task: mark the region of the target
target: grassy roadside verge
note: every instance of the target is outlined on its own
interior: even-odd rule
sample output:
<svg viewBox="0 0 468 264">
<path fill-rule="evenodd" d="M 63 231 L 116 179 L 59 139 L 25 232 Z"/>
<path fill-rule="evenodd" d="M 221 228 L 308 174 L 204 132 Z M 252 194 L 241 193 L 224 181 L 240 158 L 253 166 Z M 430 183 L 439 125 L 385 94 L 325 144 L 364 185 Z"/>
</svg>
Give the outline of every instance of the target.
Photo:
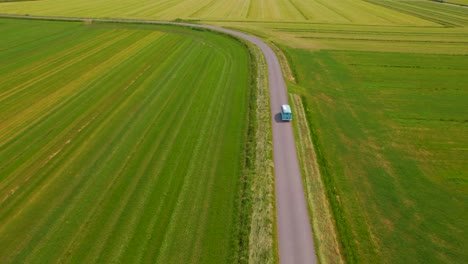
<svg viewBox="0 0 468 264">
<path fill-rule="evenodd" d="M 301 167 L 304 186 L 308 203 L 309 214 L 311 215 L 311 225 L 313 230 L 317 253 L 320 263 L 344 263 L 344 261 L 339 242 L 337 229 L 327 196 L 325 187 L 323 183 L 317 160 L 317 156 L 315 151 L 302 101 L 299 95 L 291 94 L 290 99 L 292 105 L 295 111 L 295 121 L 293 122 L 295 135 L 297 139 L 296 146 Z"/>
<path fill-rule="evenodd" d="M 264 57 L 258 47 L 250 45 L 250 51 L 256 66 L 255 70 L 257 87 L 256 94 L 256 124 L 255 143 L 256 141 L 255 154 L 254 169 L 252 173 L 250 188 L 251 192 L 252 206 L 251 225 L 249 241 L 249 263 L 278 263 L 276 223 L 275 192 L 273 167 L 272 144 L 272 140 L 268 84 L 266 72 L 267 65 Z"/>
</svg>

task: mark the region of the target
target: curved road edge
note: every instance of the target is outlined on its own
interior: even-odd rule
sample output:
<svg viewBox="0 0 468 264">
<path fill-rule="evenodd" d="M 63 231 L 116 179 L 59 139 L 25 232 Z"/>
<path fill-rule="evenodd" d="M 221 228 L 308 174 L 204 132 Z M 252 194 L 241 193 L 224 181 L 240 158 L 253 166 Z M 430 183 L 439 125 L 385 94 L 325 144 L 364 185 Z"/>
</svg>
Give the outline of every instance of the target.
<svg viewBox="0 0 468 264">
<path fill-rule="evenodd" d="M 0 14 L 0 17 L 65 21 L 83 21 L 90 20 L 102 22 L 135 23 L 166 25 L 174 25 L 203 28 L 231 35 L 246 40 L 260 48 L 266 60 L 268 71 L 268 78 L 270 90 L 270 100 L 273 137 L 273 148 L 276 194 L 277 223 L 280 264 L 286 264 L 317 263 L 317 260 L 307 206 L 295 144 L 292 126 L 291 122 L 282 122 L 279 116 L 280 105 L 288 103 L 287 90 L 278 58 L 272 49 L 259 38 L 240 32 L 216 26 L 151 20 L 117 19 L 53 17 L 25 15 Z"/>
</svg>

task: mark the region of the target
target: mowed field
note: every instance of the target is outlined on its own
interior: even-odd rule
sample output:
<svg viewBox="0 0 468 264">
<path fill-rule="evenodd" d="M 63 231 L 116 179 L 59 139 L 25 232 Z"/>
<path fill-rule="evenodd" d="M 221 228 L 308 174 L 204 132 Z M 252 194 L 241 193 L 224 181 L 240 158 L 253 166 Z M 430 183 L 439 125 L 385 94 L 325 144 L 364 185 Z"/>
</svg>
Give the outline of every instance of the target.
<svg viewBox="0 0 468 264">
<path fill-rule="evenodd" d="M 468 257 L 465 249 L 468 205 L 468 163 L 466 159 L 468 152 L 468 110 L 466 106 L 468 95 L 468 61 L 466 56 L 408 54 L 398 53 L 333 51 L 312 52 L 304 50 L 290 50 L 289 52 L 296 64 L 298 84 L 290 84 L 291 92 L 302 95 L 310 125 L 320 154 L 321 170 L 326 183 L 348 259 L 364 263 L 380 262 L 391 263 L 461 263 Z"/>
<path fill-rule="evenodd" d="M 465 158 L 468 154 L 468 110 L 465 105 L 468 100 L 468 30 L 468 12 L 463 8 L 422 1 L 394 1 L 389 8 L 426 19 L 435 25 L 400 25 L 386 26 L 321 24 L 317 25 L 298 24 L 290 25 L 269 24 L 270 30 L 284 36 L 290 36 L 291 41 L 288 46 L 280 40 L 293 66 L 294 78 L 289 82 L 290 92 L 300 94 L 307 112 L 311 136 L 315 141 L 321 170 L 341 239 L 341 244 L 348 261 L 367 263 L 379 262 L 392 263 L 460 263 L 468 258 L 465 248 L 468 216 L 468 162 Z M 371 1 L 382 6 L 391 5 L 389 1 Z"/>
<path fill-rule="evenodd" d="M 301 136 L 313 138 L 322 177 L 338 232 L 339 245 L 329 245 L 330 241 L 321 241 L 331 230 L 315 219 L 320 215 L 312 211 L 318 249 L 319 259 L 331 263 L 338 247 L 348 262 L 373 263 L 463 263 L 467 259 L 468 201 L 468 176 L 467 107 L 468 9 L 427 0 L 346 0 L 236 1 L 180 0 L 149 2 L 137 1 L 70 1 L 45 0 L 0 4 L 0 13 L 61 16 L 145 18 L 165 20 L 188 19 L 196 22 L 230 27 L 257 35 L 281 48 L 291 67 L 287 73 L 289 92 L 304 105 L 310 134 Z M 453 0 L 463 4 L 464 0 Z"/>
<path fill-rule="evenodd" d="M 92 17 L 146 18 L 153 19 L 172 20 L 177 18 L 184 19 L 191 19 L 237 21 L 303 21 L 341 23 L 380 24 L 422 23 L 427 24 L 431 23 L 417 17 L 405 14 L 363 1 L 349 0 L 317 0 L 313 1 L 303 0 L 233 0 L 223 1 L 201 0 L 168 0 L 156 1 L 134 0 L 102 0 L 98 1 L 88 0 L 81 1 L 69 0 L 43 0 L 39 1 L 0 3 L 0 13 L 39 14 L 53 16 Z"/>
<path fill-rule="evenodd" d="M 275 43 L 294 48 L 312 50 L 350 50 L 392 52 L 446 54 L 467 54 L 468 36 L 468 9 L 424 0 L 416 1 L 377 1 L 369 0 L 365 1 L 355 0 L 353 6 L 348 8 L 344 14 L 358 14 L 361 4 L 366 3 L 375 8 L 379 7 L 383 8 L 382 13 L 386 15 L 392 14 L 391 19 L 379 20 L 374 16 L 383 17 L 378 11 L 366 9 L 365 13 L 345 21 L 341 19 L 338 13 L 327 15 L 328 20 L 322 20 L 317 17 L 306 21 L 299 19 L 287 22 L 275 21 L 258 21 L 238 20 L 229 22 L 210 20 L 206 22 L 218 25 L 226 25 L 261 36 Z M 342 5 L 341 1 L 338 5 Z"/>
<path fill-rule="evenodd" d="M 89 263 L 232 263 L 238 254 L 239 208 L 238 204 L 245 152 L 246 128 L 248 124 L 249 56 L 244 46 L 229 38 L 211 33 L 178 28 L 136 25 L 96 24 L 0 19 L 0 30 L 0 171 L 0 256 L 2 263 L 56 263 L 60 262 Z"/>
</svg>

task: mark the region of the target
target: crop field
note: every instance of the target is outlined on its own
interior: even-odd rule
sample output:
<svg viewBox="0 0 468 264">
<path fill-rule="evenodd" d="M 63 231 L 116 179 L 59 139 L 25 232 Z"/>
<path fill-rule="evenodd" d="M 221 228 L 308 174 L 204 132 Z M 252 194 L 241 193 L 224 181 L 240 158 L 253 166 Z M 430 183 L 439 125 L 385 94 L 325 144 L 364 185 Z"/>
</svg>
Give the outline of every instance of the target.
<svg viewBox="0 0 468 264">
<path fill-rule="evenodd" d="M 426 1 L 385 1 L 369 0 L 365 0 L 365 1 L 393 10 L 406 14 L 407 14 L 437 23 L 447 27 L 453 27 L 467 25 L 468 23 L 467 10 L 456 6 L 448 5 Z"/>
<path fill-rule="evenodd" d="M 219 37 L 205 37 L 196 32 L 176 34 L 160 31 L 103 24 L 85 26 L 73 23 L 27 22 L 27 27 L 0 20 L 0 75 L 7 85 L 0 88 L 0 195 L 0 254 L 18 262 L 34 260 L 138 260 L 174 262 L 216 262 L 237 254 L 230 249 L 232 242 L 226 234 L 236 232 L 234 200 L 239 190 L 237 178 L 241 169 L 244 113 L 226 112 L 209 122 L 191 112 L 202 113 L 203 99 L 193 99 L 189 114 L 178 98 L 189 98 L 180 87 L 194 81 L 189 67 L 200 70 L 192 74 L 213 78 L 198 84 L 205 88 L 196 91 L 202 97 L 212 83 L 246 82 L 248 57 L 237 56 L 222 76 L 208 73 L 220 67 L 221 60 L 199 51 L 206 45 L 222 53 L 236 45 Z M 247 0 L 243 1 L 177 0 L 149 1 L 111 0 L 43 0 L 37 1 L 0 3 L 0 13 L 82 17 L 111 17 L 167 20 L 184 19 L 199 23 L 226 26 L 257 35 L 281 48 L 290 64 L 288 87 L 296 104 L 303 104 L 310 134 L 316 155 L 338 233 L 338 242 L 315 237 L 320 259 L 332 263 L 330 253 L 341 251 L 349 263 L 462 263 L 467 259 L 468 183 L 468 107 L 468 9 L 427 0 Z M 144 115 L 162 103 L 177 109 L 177 113 L 165 112 L 156 116 Z M 250 206 L 259 212 L 274 212 L 266 199 Z M 216 100 L 213 107 L 230 104 L 242 109 L 245 100 L 235 102 Z M 127 63 L 115 63 L 116 50 L 139 56 L 124 56 Z M 328 234 L 327 225 L 313 219 L 317 233 Z M 190 159 L 186 149 L 200 152 L 202 163 Z M 222 153 L 219 160 L 206 159 L 207 152 Z M 250 243 L 249 248 L 271 248 L 271 236 L 265 246 Z M 229 115 L 239 127 L 219 121 Z M 208 139 L 223 140 L 233 144 L 220 146 Z M 272 225 L 272 220 L 264 220 L 261 231 Z M 141 56 L 140 49 L 149 50 L 153 57 Z M 132 246 L 135 240 L 143 240 L 142 249 Z M 66 42 L 78 33 L 81 42 Z M 163 84 L 161 94 L 149 88 Z M 161 215 L 165 222 L 160 225 L 153 219 Z M 248 92 L 237 90 L 237 101 Z M 208 186 L 226 191 L 209 193 Z M 211 130 L 192 132 L 209 124 Z M 86 246 L 100 238 L 95 249 Z M 466 4 L 466 0 L 446 0 L 453 3 Z M 155 177 L 146 179 L 146 171 L 154 172 Z M 223 175 L 222 179 L 203 177 L 207 175 Z M 314 166 L 302 160 L 304 170 Z M 146 209 L 156 211 L 155 215 L 141 213 Z M 104 67 L 105 60 L 111 60 L 113 67 Z M 124 175 L 141 175 L 132 181 Z M 161 54 L 172 55 L 160 63 Z M 47 32 L 42 32 L 42 23 L 49 25 Z M 254 216 L 260 224 L 265 215 Z M 156 93 L 154 102 L 145 96 Z M 134 86 L 140 89 L 128 96 Z M 100 177 L 86 178 L 92 172 Z M 88 87 L 99 87 L 93 94 Z M 165 89 L 176 88 L 173 95 Z M 160 229 L 169 222 L 168 231 Z M 122 95 L 111 89 L 126 91 Z M 152 125 L 138 126 L 143 121 Z M 202 226 L 197 219 L 206 219 Z M 181 112 L 185 119 L 179 124 Z M 195 210 L 209 207 L 210 211 Z"/>
<path fill-rule="evenodd" d="M 464 157 L 468 156 L 468 111 L 466 104 L 468 97 L 468 18 L 466 9 L 427 1 L 366 1 L 407 14 L 411 14 L 434 24 L 384 25 L 379 26 L 351 24 L 263 23 L 263 36 L 281 44 L 292 64 L 295 82 L 289 82 L 290 92 L 301 96 L 306 111 L 311 134 L 318 154 L 318 161 L 341 239 L 341 244 L 348 262 L 372 263 L 376 262 L 395 263 L 461 263 L 468 258 L 464 245 L 468 243 L 466 234 L 468 218 L 468 161 Z M 247 30 L 255 32 L 262 26 L 252 25 Z"/>
<path fill-rule="evenodd" d="M 445 54 L 467 54 L 468 36 L 468 27 L 445 28 L 440 26 L 388 26 L 384 25 L 376 27 L 364 25 L 339 25 L 327 23 L 323 24 L 293 23 L 278 23 L 268 22 L 262 23 L 230 22 L 228 26 L 244 31 L 259 35 L 277 44 L 294 48 L 312 50 L 347 50 L 393 52 L 418 53 Z M 224 22 L 213 22 L 209 22 L 216 25 L 224 25 Z"/>
<path fill-rule="evenodd" d="M 0 255 L 3 263 L 55 263 L 64 262 L 87 263 L 231 263 L 238 253 L 238 200 L 243 172 L 249 110 L 249 53 L 243 45 L 229 38 L 211 33 L 173 27 L 109 24 L 86 25 L 82 23 L 0 19 L 0 146 Z"/>
<path fill-rule="evenodd" d="M 177 18 L 186 19 L 218 20 L 279 21 L 301 21 L 342 23 L 375 24 L 400 24 L 417 23 L 428 24 L 425 20 L 411 15 L 388 9 L 384 7 L 363 1 L 349 0 L 317 0 L 313 1 L 303 0 L 233 0 L 223 1 L 201 0 L 164 0 L 160 1 L 128 0 L 102 0 L 98 1 L 90 0 L 79 1 L 71 0 L 42 0 L 40 1 L 17 2 L 1 3 L 0 8 L 0 13 L 38 14 L 54 16 L 93 17 L 147 18 L 154 19 L 172 20 Z"/>
<path fill-rule="evenodd" d="M 468 154 L 468 110 L 466 106 L 468 95 L 468 61 L 466 56 L 369 52 L 329 51 L 313 52 L 302 50 L 290 50 L 289 53 L 296 65 L 298 84 L 290 86 L 306 100 L 309 120 L 314 129 L 322 158 L 322 170 L 334 195 L 332 201 L 337 216 L 344 245 L 350 251 L 356 251 L 355 260 L 365 263 L 384 261 L 390 263 L 460 263 L 468 257 L 465 249 L 468 211 L 468 162 L 465 158 Z"/>
<path fill-rule="evenodd" d="M 286 53 L 295 74 L 287 84 L 291 93 L 300 95 L 307 111 L 311 133 L 317 150 L 319 162 L 341 238 L 340 243 L 348 262 L 371 263 L 377 262 L 394 263 L 459 263 L 468 258 L 464 245 L 468 243 L 466 234 L 468 218 L 467 174 L 468 163 L 464 157 L 468 156 L 468 112 L 466 105 L 468 98 L 468 59 L 468 14 L 463 8 L 424 1 L 372 1 L 383 7 L 392 4 L 391 10 L 421 18 L 426 22 L 386 25 L 319 23 L 296 22 L 292 23 L 270 22 L 247 23 L 231 21 L 230 26 L 259 35 L 280 45 Z M 332 242 L 320 236 L 331 232 L 320 223 L 321 212 L 314 212 L 315 230 L 320 258 L 334 263 L 333 257 L 329 257 L 335 250 L 325 248 Z M 310 198 L 310 208 L 316 207 Z"/>
<path fill-rule="evenodd" d="M 386 13 L 399 12 L 392 17 L 394 19 L 384 21 L 372 20 L 373 13 L 361 16 L 359 20 L 344 22 L 336 17 L 327 21 L 313 20 L 307 21 L 297 20 L 293 22 L 267 21 L 218 21 L 210 20 L 206 22 L 218 25 L 225 25 L 255 34 L 274 42 L 289 47 L 312 50 L 350 50 L 392 52 L 447 54 L 467 54 L 468 36 L 468 9 L 429 1 L 377 1 L 367 0 L 366 3 L 388 9 Z M 412 19 L 406 17 L 411 15 Z"/>
</svg>

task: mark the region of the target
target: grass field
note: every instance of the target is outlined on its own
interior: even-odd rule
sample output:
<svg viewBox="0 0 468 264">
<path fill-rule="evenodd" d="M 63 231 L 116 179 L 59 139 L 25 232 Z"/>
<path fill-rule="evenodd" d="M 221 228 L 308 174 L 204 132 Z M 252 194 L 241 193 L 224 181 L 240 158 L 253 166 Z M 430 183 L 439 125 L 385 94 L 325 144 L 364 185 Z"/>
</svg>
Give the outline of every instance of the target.
<svg viewBox="0 0 468 264">
<path fill-rule="evenodd" d="M 304 103 L 319 162 L 340 235 L 340 242 L 348 262 L 371 263 L 377 262 L 394 263 L 460 263 L 468 258 L 464 245 L 468 243 L 466 234 L 468 218 L 467 175 L 468 135 L 467 89 L 468 77 L 468 17 L 465 9 L 428 1 L 366 1 L 425 21 L 374 25 L 367 23 L 318 22 L 314 23 L 299 21 L 293 23 L 265 22 L 252 23 L 240 21 L 230 22 L 229 26 L 255 34 L 278 44 L 285 50 L 295 75 L 288 84 L 290 92 L 300 95 Z M 329 229 L 324 230 L 322 211 L 318 210 L 314 217 L 319 258 L 329 263 L 337 262 L 328 254 L 334 250 L 319 245 L 330 245 L 331 241 L 319 236 Z M 314 200 L 309 198 L 310 207 L 314 209 Z M 224 25 L 222 21 L 213 23 Z"/>
<path fill-rule="evenodd" d="M 468 113 L 466 107 L 468 92 L 466 88 L 468 72 L 467 57 L 468 32 L 466 10 L 452 6 L 438 7 L 438 3 L 419 1 L 371 1 L 383 7 L 391 5 L 393 10 L 424 19 L 425 23 L 391 24 L 376 25 L 353 23 L 310 23 L 298 21 L 294 23 L 266 22 L 251 23 L 238 21 L 229 26 L 257 34 L 282 46 L 288 56 L 295 75 L 288 84 L 290 92 L 301 95 L 305 106 L 312 136 L 315 140 L 319 162 L 341 238 L 340 242 L 348 262 L 371 263 L 377 262 L 394 263 L 461 263 L 468 257 L 465 249 L 468 215 L 467 198 L 468 163 L 464 157 L 468 156 L 467 126 Z M 329 230 L 321 223 L 326 217 L 319 208 L 314 217 L 319 258 L 325 262 L 337 263 L 329 253 L 335 250 L 322 245 L 332 245 L 331 241 L 321 235 Z M 311 208 L 318 208 L 313 198 L 309 198 Z M 300 146 L 307 146 L 303 140 Z M 308 170 L 306 163 L 302 169 Z"/>
<path fill-rule="evenodd" d="M 0 78 L 2 82 L 0 93 L 0 254 L 3 263 L 51 263 L 64 262 L 87 263 L 135 262 L 156 263 L 232 263 L 238 253 L 238 203 L 244 164 L 249 103 L 249 55 L 245 47 L 232 39 L 211 33 L 167 27 L 107 24 L 94 24 L 0 19 Z"/>
<path fill-rule="evenodd" d="M 291 85 L 292 91 L 305 97 L 309 121 L 318 140 L 317 144 L 321 154 L 322 172 L 325 176 L 344 246 L 349 254 L 347 259 L 365 263 L 376 262 L 399 263 L 462 263 L 468 256 L 462 245 L 466 244 L 468 189 L 468 163 L 466 159 L 468 152 L 468 111 L 466 107 L 468 75 L 468 60 L 463 56 L 369 52 L 288 50 L 296 65 L 298 85 Z"/>
<path fill-rule="evenodd" d="M 290 103 L 294 110 L 295 120 L 293 124 L 295 129 L 296 145 L 299 161 L 302 169 L 304 192 L 308 201 L 309 212 L 311 216 L 311 225 L 314 231 L 315 245 L 318 259 L 320 263 L 345 263 L 344 255 L 340 247 L 339 236 L 331 207 L 327 195 L 327 191 L 323 182 L 316 151 L 313 142 L 318 139 L 312 137 L 308 123 L 307 117 L 301 97 L 295 93 L 290 96 Z"/>
<path fill-rule="evenodd" d="M 220 1 L 198 0 L 133 1 L 127 0 L 73 1 L 44 0 L 0 4 L 0 13 L 62 16 L 142 18 L 165 20 L 186 19 L 196 22 L 230 27 L 257 35 L 281 47 L 289 60 L 292 74 L 288 86 L 298 104 L 303 103 L 318 161 L 339 234 L 339 246 L 348 262 L 375 263 L 461 263 L 468 259 L 466 250 L 468 223 L 467 171 L 468 141 L 467 87 L 468 23 L 467 9 L 426 0 L 364 0 L 304 0 Z M 6 79 L 8 84 L 19 88 L 18 92 L 2 91 L 0 98 L 22 98 L 18 103 L 0 104 L 1 137 L 10 138 L 29 135 L 21 146 L 31 146 L 26 150 L 16 150 L 18 159 L 9 159 L 11 168 L 23 166 L 14 173 L 24 175 L 35 170 L 43 171 L 42 165 L 31 165 L 31 160 L 41 157 L 44 168 L 51 166 L 50 171 L 60 170 L 62 156 L 74 144 L 75 139 L 66 144 L 71 136 L 85 139 L 85 133 L 95 122 L 93 114 L 70 116 L 63 106 L 70 105 L 62 91 L 56 91 L 51 84 L 63 86 L 60 67 L 67 62 L 86 66 L 98 49 L 92 40 L 99 36 L 102 41 L 126 41 L 129 29 L 101 25 L 88 35 L 89 47 L 80 51 L 86 59 L 60 60 L 67 52 L 66 46 L 56 55 L 53 63 L 40 74 L 27 77 Z M 44 67 L 40 62 L 29 64 L 32 58 L 41 58 L 40 50 L 21 55 L 26 47 L 42 46 L 46 51 L 49 43 L 66 37 L 69 30 L 58 24 L 48 27 L 48 32 L 41 32 L 42 24 L 31 23 L 21 28 L 23 34 L 14 33 L 14 27 L 0 26 L 0 34 L 7 34 L 9 41 L 0 40 L 0 66 L 13 74 Z M 265 188 L 257 189 L 251 205 L 257 213 L 251 228 L 264 231 L 273 221 L 265 215 L 274 211 L 259 192 L 272 193 L 267 184 L 252 182 Z M 48 130 L 41 146 L 27 143 L 36 141 L 42 122 L 33 122 L 48 113 L 50 122 L 54 122 L 52 114 L 62 112 L 68 119 L 68 130 L 63 130 L 61 139 L 56 139 L 61 127 Z M 104 128 L 96 128 L 98 132 L 87 132 L 91 138 L 84 141 L 89 147 L 104 138 L 110 142 L 104 148 L 119 154 L 114 138 L 121 136 L 104 134 Z M 45 233 L 47 223 L 44 219 L 35 229 L 28 241 L 35 241 Z M 27 245 L 32 249 L 49 238 L 45 237 L 41 242 L 8 245 L 5 252 L 15 252 Z M 253 242 L 252 237 L 260 238 L 253 230 L 249 248 L 271 248 L 271 237 L 260 240 L 269 242 L 262 245 Z M 20 193 L 9 185 L 2 192 L 7 200 Z M 87 162 L 86 149 L 77 148 L 71 155 Z M 30 91 L 28 86 L 37 81 L 44 82 L 45 95 L 37 88 Z M 34 188 L 46 181 L 40 175 L 24 196 L 32 195 Z M 110 71 L 109 76 L 120 76 L 117 69 L 98 68 L 97 75 Z M 83 229 L 94 228 L 75 239 L 79 242 L 97 227 L 90 221 Z M 189 45 L 186 38 L 179 37 L 167 46 Z M 92 160 L 105 161 L 108 152 L 93 153 Z M 332 263 L 333 258 L 319 248 L 320 260 Z M 68 83 L 67 94 L 78 94 L 82 90 Z M 55 223 L 50 236 L 58 236 L 59 229 L 69 230 Z M 160 32 L 156 42 L 177 37 Z M 264 149 L 257 145 L 257 153 L 268 157 L 268 142 Z M 56 108 L 42 100 L 46 96 L 61 105 Z M 106 172 L 120 169 L 112 164 L 97 170 Z M 332 249 L 338 247 L 331 240 L 318 242 Z M 250 251 L 250 257 L 261 263 L 265 259 Z M 42 203 L 49 200 L 38 195 L 30 201 Z M 160 252 L 169 252 L 171 246 L 164 242 Z M 95 76 L 84 75 L 83 82 L 91 82 Z M 111 30 L 119 32 L 120 40 L 111 37 Z M 171 63 L 179 63 L 176 57 L 186 55 L 178 51 Z M 19 102 L 32 106 L 26 109 L 18 109 Z M 99 163 L 94 163 L 83 172 L 93 171 Z M 19 261 L 37 256 L 32 253 L 25 257 L 16 257 Z M 75 176 L 77 183 L 87 186 L 83 179 Z M 102 255 L 112 248 L 111 244 L 100 251 Z M 26 202 L 27 198 L 22 198 L 10 207 Z M 206 250 L 219 252 L 217 244 Z M 82 165 L 73 165 L 72 176 Z M 98 110 L 105 105 L 91 101 Z M 50 219 L 63 211 L 46 214 Z M 101 98 L 118 97 L 107 92 Z M 0 158 L 7 157 L 2 144 Z M 24 176 L 21 181 L 32 182 L 32 178 Z M 94 219 L 93 213 L 79 219 Z M 168 64 L 160 72 L 172 71 Z M 70 67 L 68 75 L 78 77 Z M 19 229 L 31 224 L 20 222 Z M 168 132 L 161 127 L 158 136 Z M 26 126 L 36 130 L 27 134 Z M 446 1 L 464 4 L 465 0 Z M 167 164 L 165 170 L 179 165 Z M 315 219 L 315 225 L 321 227 L 320 220 Z M 82 205 L 73 200 L 74 208 Z M 11 175 L 4 172 L 3 165 L 0 175 Z M 13 126 L 26 129 L 14 131 Z M 268 135 L 256 136 L 265 140 Z M 56 138 L 55 143 L 44 143 Z M 55 181 L 65 181 L 57 176 Z M 71 39 L 75 31 L 69 31 Z M 157 256 L 168 254 L 157 252 Z"/>
<path fill-rule="evenodd" d="M 0 13 L 40 14 L 54 16 L 75 16 L 141 18 L 172 20 L 177 18 L 188 19 L 197 19 L 265 21 L 302 21 L 344 23 L 375 24 L 400 24 L 417 23 L 428 24 L 431 23 L 415 16 L 403 14 L 397 11 L 389 10 L 383 7 L 362 1 L 350 0 L 317 0 L 313 1 L 301 0 L 232 0 L 224 1 L 198 0 L 166 0 L 160 1 L 128 0 L 103 0 L 99 1 L 87 0 L 83 1 L 65 0 L 42 0 L 37 1 L 6 3 L 0 4 Z"/>
<path fill-rule="evenodd" d="M 295 23 L 291 24 L 268 23 L 263 35 L 282 44 L 292 64 L 296 82 L 289 82 L 290 91 L 299 94 L 303 99 L 323 178 L 341 238 L 341 244 L 348 262 L 423 263 L 462 263 L 468 256 L 464 246 L 467 242 L 468 163 L 465 158 L 468 154 L 468 112 L 466 105 L 468 94 L 468 66 L 467 61 L 468 27 L 466 9 L 427 1 L 366 1 L 371 3 L 430 21 L 434 25 L 386 25 L 378 26 L 351 24 L 344 25 Z M 248 29 L 256 32 L 255 25 Z"/>
</svg>

